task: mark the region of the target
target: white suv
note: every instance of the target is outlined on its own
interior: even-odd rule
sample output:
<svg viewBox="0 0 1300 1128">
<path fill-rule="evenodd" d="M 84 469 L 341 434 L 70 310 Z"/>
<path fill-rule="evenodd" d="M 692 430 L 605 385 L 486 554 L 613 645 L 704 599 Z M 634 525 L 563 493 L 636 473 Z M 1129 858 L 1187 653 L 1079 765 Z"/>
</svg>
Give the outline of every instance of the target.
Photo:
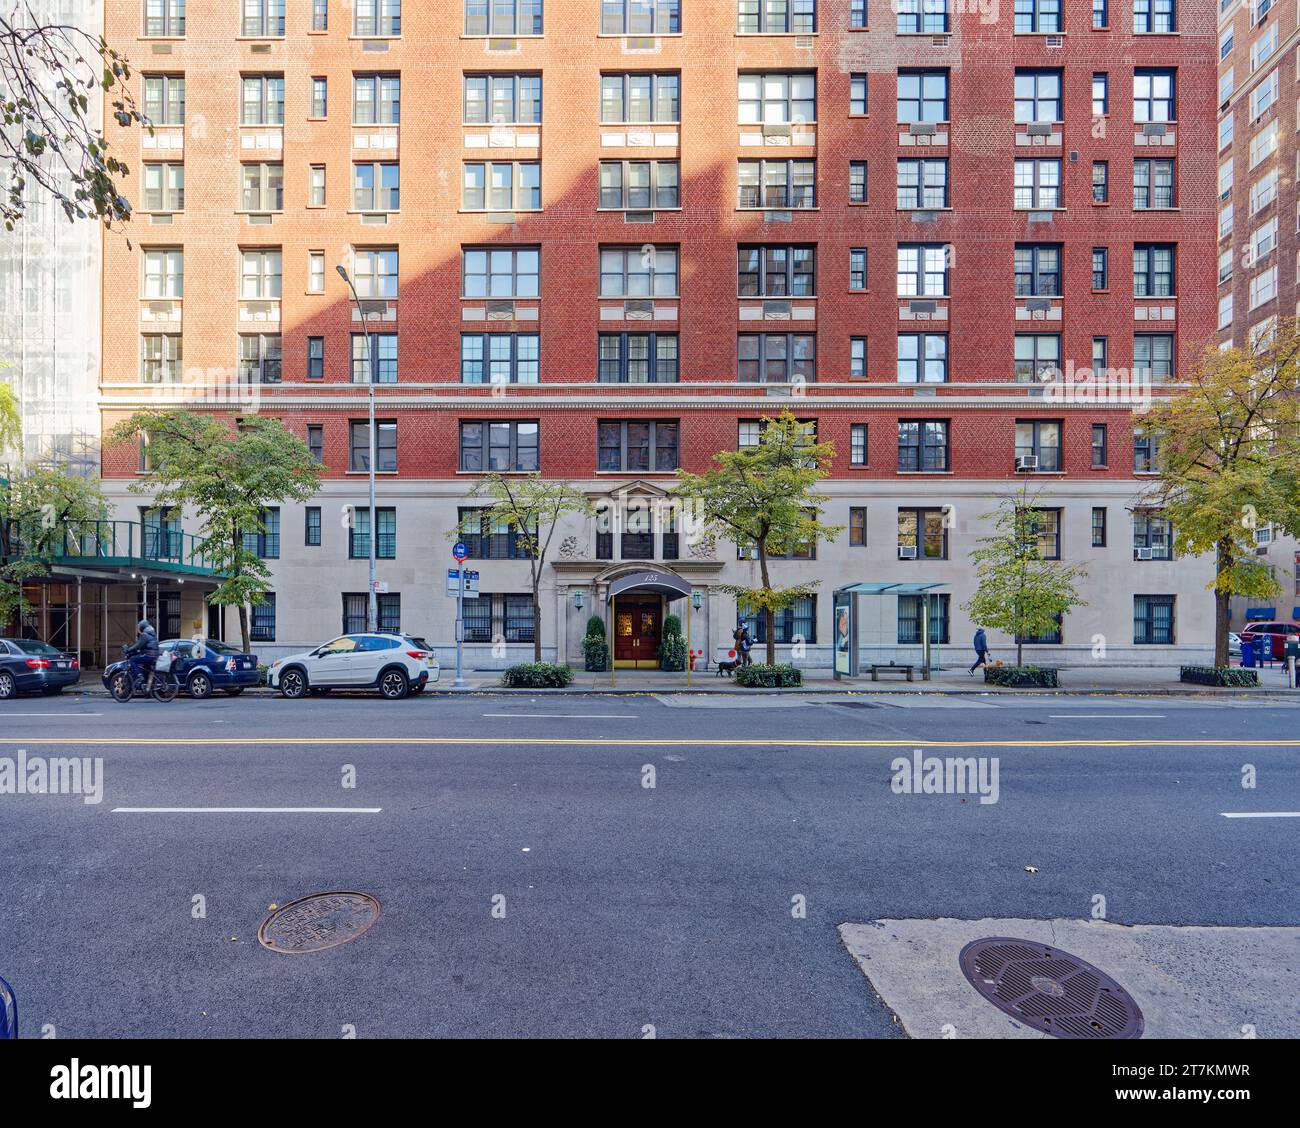
<svg viewBox="0 0 1300 1128">
<path fill-rule="evenodd" d="M 342 636 L 311 651 L 276 660 L 269 671 L 268 684 L 287 698 L 299 699 L 310 693 L 326 693 L 333 689 L 377 689 L 388 700 L 398 700 L 423 691 L 426 685 L 438 681 L 440 674 L 439 663 L 424 640 L 398 634 L 365 633 Z"/>
</svg>

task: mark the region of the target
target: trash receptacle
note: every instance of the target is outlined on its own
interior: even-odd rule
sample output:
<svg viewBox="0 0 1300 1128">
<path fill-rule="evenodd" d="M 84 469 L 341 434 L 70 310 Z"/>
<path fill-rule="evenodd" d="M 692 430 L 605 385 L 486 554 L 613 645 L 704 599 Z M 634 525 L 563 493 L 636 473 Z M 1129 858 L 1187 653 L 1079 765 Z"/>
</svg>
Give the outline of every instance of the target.
<svg viewBox="0 0 1300 1128">
<path fill-rule="evenodd" d="M 1241 644 L 1241 664 L 1243 668 L 1251 668 L 1255 667 L 1255 643 L 1252 641 L 1243 640 Z"/>
</svg>

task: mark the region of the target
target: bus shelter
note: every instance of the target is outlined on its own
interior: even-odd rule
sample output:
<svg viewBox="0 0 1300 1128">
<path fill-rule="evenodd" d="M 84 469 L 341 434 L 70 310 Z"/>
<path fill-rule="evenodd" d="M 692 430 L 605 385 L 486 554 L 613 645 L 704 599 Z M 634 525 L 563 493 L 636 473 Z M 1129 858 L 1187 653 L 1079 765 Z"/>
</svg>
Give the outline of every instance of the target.
<svg viewBox="0 0 1300 1128">
<path fill-rule="evenodd" d="M 891 582 L 862 582 L 837 589 L 833 595 L 834 627 L 833 675 L 836 680 L 858 677 L 860 673 L 861 649 L 867 634 L 872 649 L 882 661 L 873 662 L 873 666 L 894 666 L 912 645 L 919 648 L 922 677 L 928 681 L 933 668 L 934 644 L 931 638 L 932 602 L 945 585 L 937 583 Z M 914 644 L 898 642 L 896 612 L 894 620 L 893 642 L 886 642 L 884 612 L 887 605 L 885 597 L 917 597 L 919 620 L 918 642 Z M 864 614 L 863 597 L 871 597 L 871 613 Z M 886 654 L 894 655 L 887 664 L 883 660 Z"/>
</svg>

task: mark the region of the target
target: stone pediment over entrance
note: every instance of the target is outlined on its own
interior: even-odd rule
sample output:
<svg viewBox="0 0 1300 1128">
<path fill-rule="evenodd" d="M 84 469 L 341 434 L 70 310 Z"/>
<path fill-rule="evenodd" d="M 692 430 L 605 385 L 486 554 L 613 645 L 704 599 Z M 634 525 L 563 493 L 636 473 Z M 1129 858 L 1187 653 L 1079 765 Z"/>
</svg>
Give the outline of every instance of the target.
<svg viewBox="0 0 1300 1128">
<path fill-rule="evenodd" d="M 585 491 L 590 499 L 620 499 L 630 501 L 649 499 L 664 499 L 672 496 L 671 491 L 651 481 L 643 480 L 635 480 L 605 489 L 596 489 Z"/>
</svg>

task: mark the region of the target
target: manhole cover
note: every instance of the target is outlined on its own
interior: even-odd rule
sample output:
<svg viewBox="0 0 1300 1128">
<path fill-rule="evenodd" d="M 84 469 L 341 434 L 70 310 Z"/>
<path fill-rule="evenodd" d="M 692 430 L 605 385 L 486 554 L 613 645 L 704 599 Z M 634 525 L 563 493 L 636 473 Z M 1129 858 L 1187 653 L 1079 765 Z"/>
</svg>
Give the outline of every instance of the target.
<svg viewBox="0 0 1300 1128">
<path fill-rule="evenodd" d="M 377 922 L 381 911 L 380 903 L 373 897 L 359 892 L 342 891 L 313 894 L 287 904 L 275 911 L 261 926 L 258 933 L 259 942 L 268 949 L 286 954 L 297 954 L 321 951 L 354 940 Z"/>
<path fill-rule="evenodd" d="M 1136 1039 L 1142 1036 L 1144 1022 L 1141 1010 L 1126 990 L 1104 973 L 1077 956 L 1030 941 L 1000 937 L 974 940 L 963 948 L 959 957 L 960 969 L 978 993 L 1002 1011 L 1033 1028 L 1065 1039 Z"/>
</svg>

